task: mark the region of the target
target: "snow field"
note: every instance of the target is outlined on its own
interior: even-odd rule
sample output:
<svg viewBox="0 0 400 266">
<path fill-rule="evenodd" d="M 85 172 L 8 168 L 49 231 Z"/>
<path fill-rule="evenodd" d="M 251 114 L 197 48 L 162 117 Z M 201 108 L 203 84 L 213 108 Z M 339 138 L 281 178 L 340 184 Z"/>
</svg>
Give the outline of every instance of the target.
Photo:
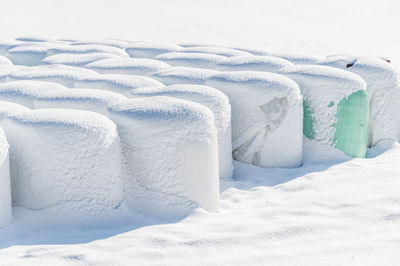
<svg viewBox="0 0 400 266">
<path fill-rule="evenodd" d="M 109 108 L 109 116 L 117 125 L 121 139 L 125 172 L 124 177 L 124 189 L 125 197 L 132 207 L 141 210 L 152 209 L 164 206 L 166 199 L 169 203 L 165 207 L 171 209 L 175 206 L 179 207 L 186 198 L 194 201 L 207 210 L 214 211 L 218 210 L 219 192 L 217 131 L 215 127 L 213 115 L 209 109 L 199 104 L 169 97 L 158 96 L 138 99 L 133 99 Z M 168 213 L 163 207 L 160 211 Z"/>
<path fill-rule="evenodd" d="M 132 96 L 137 97 L 166 96 L 192 101 L 203 105 L 209 108 L 213 113 L 218 135 L 218 144 L 219 174 L 220 178 L 230 178 L 232 175 L 232 148 L 231 125 L 231 107 L 229 103 L 229 99 L 221 92 L 213 88 L 202 85 L 180 84 L 161 87 L 151 87 L 132 90 Z"/>
<path fill-rule="evenodd" d="M 104 212 L 118 207 L 123 199 L 121 173 L 120 147 L 119 138 L 116 125 L 109 119 L 101 115 L 87 111 L 52 109 L 38 109 L 19 113 L 7 116 L 1 123 L 10 144 L 10 160 L 13 206 L 21 206 L 33 210 L 48 209 L 52 220 L 69 221 L 76 219 L 83 220 L 94 220 L 101 217 Z"/>
<path fill-rule="evenodd" d="M 233 158 L 239 161 L 265 167 L 296 167 L 300 165 L 302 157 L 303 116 L 302 99 L 298 85 L 290 79 L 280 75 L 266 72 L 246 71 L 233 71 L 231 72 L 222 72 L 207 79 L 206 84 L 219 90 L 228 96 L 232 109 L 232 138 Z"/>
<path fill-rule="evenodd" d="M 11 193 L 10 177 L 9 154 L 9 146 L 6 137 L 2 128 L 0 126 L 0 229 L 7 225 L 11 223 L 12 219 L 12 214 Z"/>
</svg>

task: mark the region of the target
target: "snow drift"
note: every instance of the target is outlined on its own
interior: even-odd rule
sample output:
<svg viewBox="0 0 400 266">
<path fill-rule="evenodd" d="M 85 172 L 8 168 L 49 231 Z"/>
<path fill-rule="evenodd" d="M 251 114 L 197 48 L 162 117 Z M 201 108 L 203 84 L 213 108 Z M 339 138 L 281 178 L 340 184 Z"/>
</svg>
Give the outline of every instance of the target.
<svg viewBox="0 0 400 266">
<path fill-rule="evenodd" d="M 202 85 L 179 84 L 177 85 L 173 85 L 162 87 L 141 88 L 132 91 L 132 95 L 136 97 L 167 96 L 196 102 L 209 108 L 213 113 L 218 134 L 218 146 L 219 168 L 219 176 L 223 178 L 227 178 L 232 176 L 232 155 L 231 120 L 231 107 L 228 98 L 221 92 L 213 88 Z"/>
<path fill-rule="evenodd" d="M 234 159 L 243 162 L 265 167 L 295 167 L 301 165 L 302 151 L 302 134 L 303 118 L 302 99 L 299 88 L 295 82 L 283 76 L 271 73 L 250 71 L 236 71 L 217 74 L 209 78 L 206 84 L 220 90 L 228 96 L 232 107 L 232 135 L 233 155 Z"/>
</svg>

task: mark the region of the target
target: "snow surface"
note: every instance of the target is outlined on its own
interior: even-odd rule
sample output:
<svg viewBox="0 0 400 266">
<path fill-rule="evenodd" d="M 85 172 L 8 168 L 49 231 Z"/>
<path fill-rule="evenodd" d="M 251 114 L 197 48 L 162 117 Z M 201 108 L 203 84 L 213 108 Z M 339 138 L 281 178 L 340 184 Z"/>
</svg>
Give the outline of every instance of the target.
<svg viewBox="0 0 400 266">
<path fill-rule="evenodd" d="M 40 64 L 61 64 L 81 67 L 93 62 L 105 59 L 120 58 L 120 56 L 114 54 L 100 53 L 77 54 L 62 53 L 54 55 L 50 56 L 49 56 L 40 61 Z"/>
<path fill-rule="evenodd" d="M 134 99 L 116 105 L 109 108 L 109 116 L 117 125 L 121 139 L 122 151 L 124 158 L 123 166 L 124 170 L 124 194 L 128 204 L 141 213 L 165 216 L 177 211 L 187 211 L 185 206 L 191 207 L 187 199 L 194 201 L 208 211 L 217 211 L 219 199 L 219 182 L 217 133 L 212 112 L 204 106 L 196 103 L 168 97 L 159 96 L 153 97 Z"/>
<path fill-rule="evenodd" d="M 135 58 L 153 58 L 160 54 L 170 52 L 174 52 L 179 51 L 183 48 L 178 45 L 171 43 L 151 42 L 142 41 L 138 42 L 135 42 L 131 43 L 126 46 L 126 51 L 131 57 Z"/>
<path fill-rule="evenodd" d="M 206 84 L 219 90 L 228 95 L 232 108 L 232 150 L 233 158 L 239 161 L 266 167 L 296 167 L 301 164 L 302 154 L 302 146 L 303 114 L 302 99 L 298 85 L 290 79 L 280 75 L 272 73 L 252 71 L 234 71 L 230 72 L 222 72 L 207 79 Z"/>
<path fill-rule="evenodd" d="M 3 56 L 0 55 L 0 65 L 12 65 L 12 63 L 7 57 Z"/>
<path fill-rule="evenodd" d="M 210 46 L 195 46 L 191 47 L 187 47 L 181 50 L 182 52 L 195 53 L 202 53 L 213 54 L 227 57 L 238 56 L 247 56 L 251 55 L 250 53 L 243 51 L 237 50 L 230 48 Z"/>
<path fill-rule="evenodd" d="M 232 57 L 218 63 L 216 67 L 217 70 L 232 71 L 261 71 L 272 72 L 276 73 L 283 67 L 294 65 L 287 60 L 276 57 L 270 56 L 235 56 L 237 57 Z"/>
<path fill-rule="evenodd" d="M 175 66 L 170 68 L 157 72 L 152 75 L 153 78 L 161 82 L 166 85 L 181 84 L 201 84 L 205 85 L 207 79 L 212 76 L 218 73 L 217 71 L 203 68 Z"/>
<path fill-rule="evenodd" d="M 169 53 L 165 53 L 157 56 L 156 59 L 163 61 L 173 66 L 184 66 L 188 67 L 207 68 L 211 68 L 220 62 L 226 59 L 226 57 L 220 55 L 203 53 L 185 52 L 173 52 Z"/>
<path fill-rule="evenodd" d="M 177 84 L 164 87 L 152 87 L 136 89 L 131 92 L 133 96 L 138 97 L 167 96 L 191 101 L 199 103 L 209 108 L 213 112 L 215 123 L 218 133 L 218 146 L 219 168 L 219 177 L 224 178 L 230 178 L 232 175 L 232 148 L 231 125 L 231 107 L 228 98 L 221 92 L 213 88 L 203 85 L 181 84 Z"/>
<path fill-rule="evenodd" d="M 9 154 L 9 146 L 6 137 L 2 128 L 0 128 L 0 229 L 11 223 L 12 219 L 12 214 L 11 193 L 10 177 Z"/>
</svg>

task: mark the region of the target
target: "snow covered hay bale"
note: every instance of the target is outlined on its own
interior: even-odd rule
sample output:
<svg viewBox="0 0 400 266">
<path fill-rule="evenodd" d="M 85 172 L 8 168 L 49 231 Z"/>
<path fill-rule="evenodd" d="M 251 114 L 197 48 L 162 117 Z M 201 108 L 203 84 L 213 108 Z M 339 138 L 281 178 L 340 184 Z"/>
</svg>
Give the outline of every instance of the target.
<svg viewBox="0 0 400 266">
<path fill-rule="evenodd" d="M 273 73 L 249 71 L 224 72 L 211 77 L 207 81 L 207 85 L 218 89 L 228 96 L 232 107 L 232 134 L 233 158 L 239 161 L 265 167 L 296 167 L 301 164 L 302 154 L 302 128 L 303 124 L 302 115 L 302 100 L 299 89 L 296 83 L 288 78 Z"/>
<path fill-rule="evenodd" d="M 80 67 L 84 66 L 88 64 L 99 60 L 115 58 L 122 58 L 117 55 L 114 54 L 100 53 L 76 54 L 62 53 L 60 54 L 53 55 L 45 58 L 40 62 L 41 65 L 56 64 L 61 64 Z"/>
<path fill-rule="evenodd" d="M 0 128 L 0 229 L 5 226 L 11 223 L 12 219 L 12 212 L 11 191 L 10 177 L 9 156 L 9 146 L 6 137 L 2 128 Z M 1 102 L 0 107 L 1 109 Z"/>
<path fill-rule="evenodd" d="M 18 70 L 7 75 L 7 81 L 22 80 L 35 80 L 53 82 L 58 83 L 70 88 L 74 86 L 74 81 L 87 77 L 100 75 L 96 72 L 88 69 L 70 66 L 62 65 L 40 65 L 42 66 L 29 67 Z"/>
<path fill-rule="evenodd" d="M 129 55 L 130 57 L 135 58 L 153 58 L 160 54 L 171 52 L 176 52 L 181 50 L 183 48 L 180 46 L 175 44 L 159 42 L 148 42 L 143 41 L 139 42 L 135 42 L 131 43 L 126 46 L 126 51 Z"/>
<path fill-rule="evenodd" d="M 11 115 L 1 122 L 10 144 L 10 161 L 13 205 L 20 206 L 33 210 L 46 209 L 51 216 L 54 216 L 61 221 L 78 219 L 84 221 L 99 218 L 109 210 L 118 207 L 122 200 L 121 164 L 120 155 L 119 138 L 116 125 L 105 116 L 91 112 L 76 110 L 48 109 L 39 109 Z"/>
<path fill-rule="evenodd" d="M 104 38 L 106 39 L 101 39 L 83 40 L 75 41 L 70 44 L 73 45 L 96 45 L 111 46 L 124 49 L 128 44 L 128 42 L 126 41 L 116 39 Z"/>
<path fill-rule="evenodd" d="M 213 70 L 205 69 L 201 68 L 187 67 L 176 66 L 163 70 L 153 74 L 152 77 L 166 85 L 181 84 L 200 84 L 205 85 L 207 79 L 212 76 L 218 73 L 217 71 Z"/>
<path fill-rule="evenodd" d="M 49 56 L 62 53 L 75 54 L 79 54 L 100 53 L 113 54 L 118 56 L 121 57 L 128 58 L 129 56 L 125 51 L 125 50 L 115 47 L 103 45 L 63 45 L 65 46 L 61 46 L 50 49 L 47 50 L 47 56 Z"/>
<path fill-rule="evenodd" d="M 0 65 L 0 83 L 8 81 L 7 80 L 7 76 L 12 73 L 22 69 L 26 67 L 22 66 L 12 65 Z"/>
<path fill-rule="evenodd" d="M 190 53 L 201 53 L 212 54 L 226 57 L 241 56 L 251 56 L 251 54 L 247 52 L 230 48 L 223 47 L 219 46 L 199 46 L 197 47 L 187 47 L 182 49 L 181 52 Z"/>
<path fill-rule="evenodd" d="M 40 108 L 53 108 L 85 110 L 100 113 L 106 115 L 108 107 L 127 100 L 128 98 L 120 94 L 108 91 L 103 90 L 87 89 L 67 89 L 60 91 L 52 91 L 45 93 L 41 95 L 35 99 L 34 104 L 35 109 Z"/>
<path fill-rule="evenodd" d="M 107 59 L 101 60 L 87 64 L 85 67 L 95 71 L 102 74 L 121 74 L 132 75 L 149 76 L 152 74 L 170 67 L 170 65 L 161 61 L 151 59 L 143 58 L 133 58 L 129 59 L 121 58 L 114 58 L 112 59 Z"/>
<path fill-rule="evenodd" d="M 162 87 L 141 88 L 132 91 L 132 95 L 136 97 L 164 96 L 168 96 L 196 102 L 209 108 L 213 113 L 217 130 L 218 136 L 219 171 L 219 176 L 223 178 L 227 178 L 232 176 L 232 155 L 231 120 L 231 108 L 227 96 L 215 89 L 204 85 L 180 84 L 178 85 L 173 85 Z"/>
<path fill-rule="evenodd" d="M 62 90 L 66 90 L 66 88 L 59 84 L 51 82 L 36 81 L 26 80 L 18 80 L 4 83 L 0 83 L 0 100 L 7 101 L 23 105 L 30 108 L 34 109 L 34 100 L 44 94 L 54 90 L 58 91 Z"/>
<path fill-rule="evenodd" d="M 323 59 L 325 58 L 322 56 L 312 54 L 296 53 L 292 53 L 274 52 L 276 53 L 271 53 L 268 55 L 281 58 L 291 62 L 296 65 L 313 64 L 314 64 Z"/>
<path fill-rule="evenodd" d="M 0 55 L 0 65 L 13 65 L 13 64 L 7 57 Z"/>
<path fill-rule="evenodd" d="M 219 193 L 218 162 L 217 131 L 215 127 L 213 115 L 209 109 L 202 105 L 184 100 L 167 97 L 160 96 L 135 99 L 131 99 L 124 103 L 109 108 L 109 117 L 117 124 L 121 140 L 125 164 L 124 184 L 126 200 L 135 208 L 142 210 L 158 208 L 155 212 L 163 212 L 168 213 L 188 202 L 195 202 L 207 210 L 214 211 L 218 209 Z"/>
<path fill-rule="evenodd" d="M 217 63 L 221 62 L 228 57 L 213 54 L 201 53 L 190 53 L 176 52 L 167 53 L 163 54 L 157 56 L 156 59 L 163 61 L 173 66 L 197 67 L 200 68 L 213 68 Z"/>
<path fill-rule="evenodd" d="M 24 112 L 30 110 L 30 109 L 23 105 L 7 101 L 0 101 L 0 121 L 7 117 L 9 115 L 18 114 L 16 113 Z"/>
<path fill-rule="evenodd" d="M 131 90 L 143 87 L 156 87 L 163 86 L 163 84 L 151 78 L 147 77 L 130 75 L 114 74 L 103 74 L 96 76 L 88 77 L 77 80 L 74 83 L 75 88 L 86 88 L 104 90 L 119 93 L 128 97 L 131 97 Z"/>
<path fill-rule="evenodd" d="M 216 70 L 227 71 L 260 71 L 271 72 L 275 73 L 278 72 L 281 68 L 294 65 L 292 63 L 284 59 L 276 57 L 270 56 L 239 56 L 235 57 L 232 57 L 218 63 L 215 67 Z"/>
<path fill-rule="evenodd" d="M 284 68 L 279 73 L 288 76 L 298 83 L 302 93 L 304 101 L 304 120 L 303 131 L 305 136 L 318 141 L 338 148 L 347 154 L 354 157 L 365 157 L 367 145 L 368 137 L 369 107 L 365 81 L 357 75 L 342 70 L 324 66 L 308 65 L 297 66 Z"/>
<path fill-rule="evenodd" d="M 385 139 L 400 140 L 400 70 L 393 65 L 379 58 L 370 58 L 358 56 L 337 56 L 328 58 L 319 62 L 321 64 L 344 69 L 360 76 L 366 81 L 369 98 L 370 113 L 369 134 L 369 139 L 368 143 L 371 147 L 381 140 Z"/>
</svg>

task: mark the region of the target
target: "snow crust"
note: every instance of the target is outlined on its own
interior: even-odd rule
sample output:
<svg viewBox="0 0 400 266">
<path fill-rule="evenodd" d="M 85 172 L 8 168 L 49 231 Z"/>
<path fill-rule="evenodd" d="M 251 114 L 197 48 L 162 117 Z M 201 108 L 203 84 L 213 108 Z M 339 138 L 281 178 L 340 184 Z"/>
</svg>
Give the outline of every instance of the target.
<svg viewBox="0 0 400 266">
<path fill-rule="evenodd" d="M 243 162 L 265 167 L 296 167 L 301 164 L 302 152 L 302 140 L 303 118 L 302 99 L 299 88 L 295 82 L 283 76 L 273 73 L 250 71 L 234 71 L 230 72 L 222 72 L 211 77 L 207 80 L 206 84 L 220 90 L 228 96 L 232 107 L 232 135 L 233 157 L 237 160 Z"/>
<path fill-rule="evenodd" d="M 114 92 L 119 93 L 128 97 L 131 97 L 130 91 L 137 88 L 144 87 L 163 86 L 163 84 L 153 79 L 148 77 L 131 75 L 113 74 L 101 74 L 103 75 L 91 76 L 75 80 L 74 87 L 79 88 L 89 88 L 94 89 L 105 90 Z"/>
<path fill-rule="evenodd" d="M 215 125 L 217 129 L 218 137 L 219 177 L 224 178 L 230 178 L 232 175 L 232 148 L 231 125 L 231 108 L 227 96 L 215 89 L 204 85 L 179 84 L 162 87 L 152 87 L 136 89 L 131 92 L 134 97 L 168 96 L 196 102 L 209 108 L 213 113 L 215 121 Z"/>
<path fill-rule="evenodd" d="M 48 219 L 62 223 L 66 221 L 73 222 L 100 219 L 107 211 L 118 207 L 122 200 L 122 188 L 119 141 L 116 125 L 106 117 L 95 113 L 77 110 L 45 109 L 38 109 L 7 116 L 1 123 L 10 144 L 10 161 L 13 205 L 20 206 L 33 210 L 49 209 Z"/>
<path fill-rule="evenodd" d="M 85 67 L 95 71 L 102 74 L 117 74 L 134 75 L 149 76 L 154 73 L 168 68 L 171 66 L 166 63 L 156 60 L 144 58 L 133 58 L 129 59 L 121 58 L 113 58 L 111 59 L 98 60 L 97 62 L 88 63 Z"/>
<path fill-rule="evenodd" d="M 173 66 L 195 67 L 202 68 L 213 68 L 217 64 L 222 61 L 226 59 L 226 57 L 220 55 L 203 53 L 187 52 L 173 52 L 169 53 L 165 53 L 157 56 L 156 59 L 163 61 Z"/>
<path fill-rule="evenodd" d="M 6 137 L 2 128 L 0 126 L 0 229 L 4 227 L 12 222 L 12 214 L 11 193 L 10 177 L 9 156 L 9 146 Z M 0 108 L 2 108 L 1 103 L 0 104 Z"/>
<path fill-rule="evenodd" d="M 174 98 L 158 96 L 138 99 L 133 99 L 109 108 L 109 117 L 117 124 L 121 140 L 124 162 L 124 189 L 125 197 L 132 207 L 141 212 L 150 212 L 154 214 L 166 214 L 174 212 L 174 208 L 184 208 L 188 203 L 188 199 L 197 203 L 207 210 L 214 211 L 218 210 L 219 192 L 218 160 L 217 131 L 215 127 L 213 115 L 209 109 L 199 104 Z"/>
<path fill-rule="evenodd" d="M 189 67 L 175 66 L 158 72 L 157 72 L 152 75 L 153 78 L 161 82 L 166 85 L 181 84 L 200 84 L 205 85 L 207 79 L 212 76 L 218 73 L 217 71 L 208 69 Z"/>
</svg>

